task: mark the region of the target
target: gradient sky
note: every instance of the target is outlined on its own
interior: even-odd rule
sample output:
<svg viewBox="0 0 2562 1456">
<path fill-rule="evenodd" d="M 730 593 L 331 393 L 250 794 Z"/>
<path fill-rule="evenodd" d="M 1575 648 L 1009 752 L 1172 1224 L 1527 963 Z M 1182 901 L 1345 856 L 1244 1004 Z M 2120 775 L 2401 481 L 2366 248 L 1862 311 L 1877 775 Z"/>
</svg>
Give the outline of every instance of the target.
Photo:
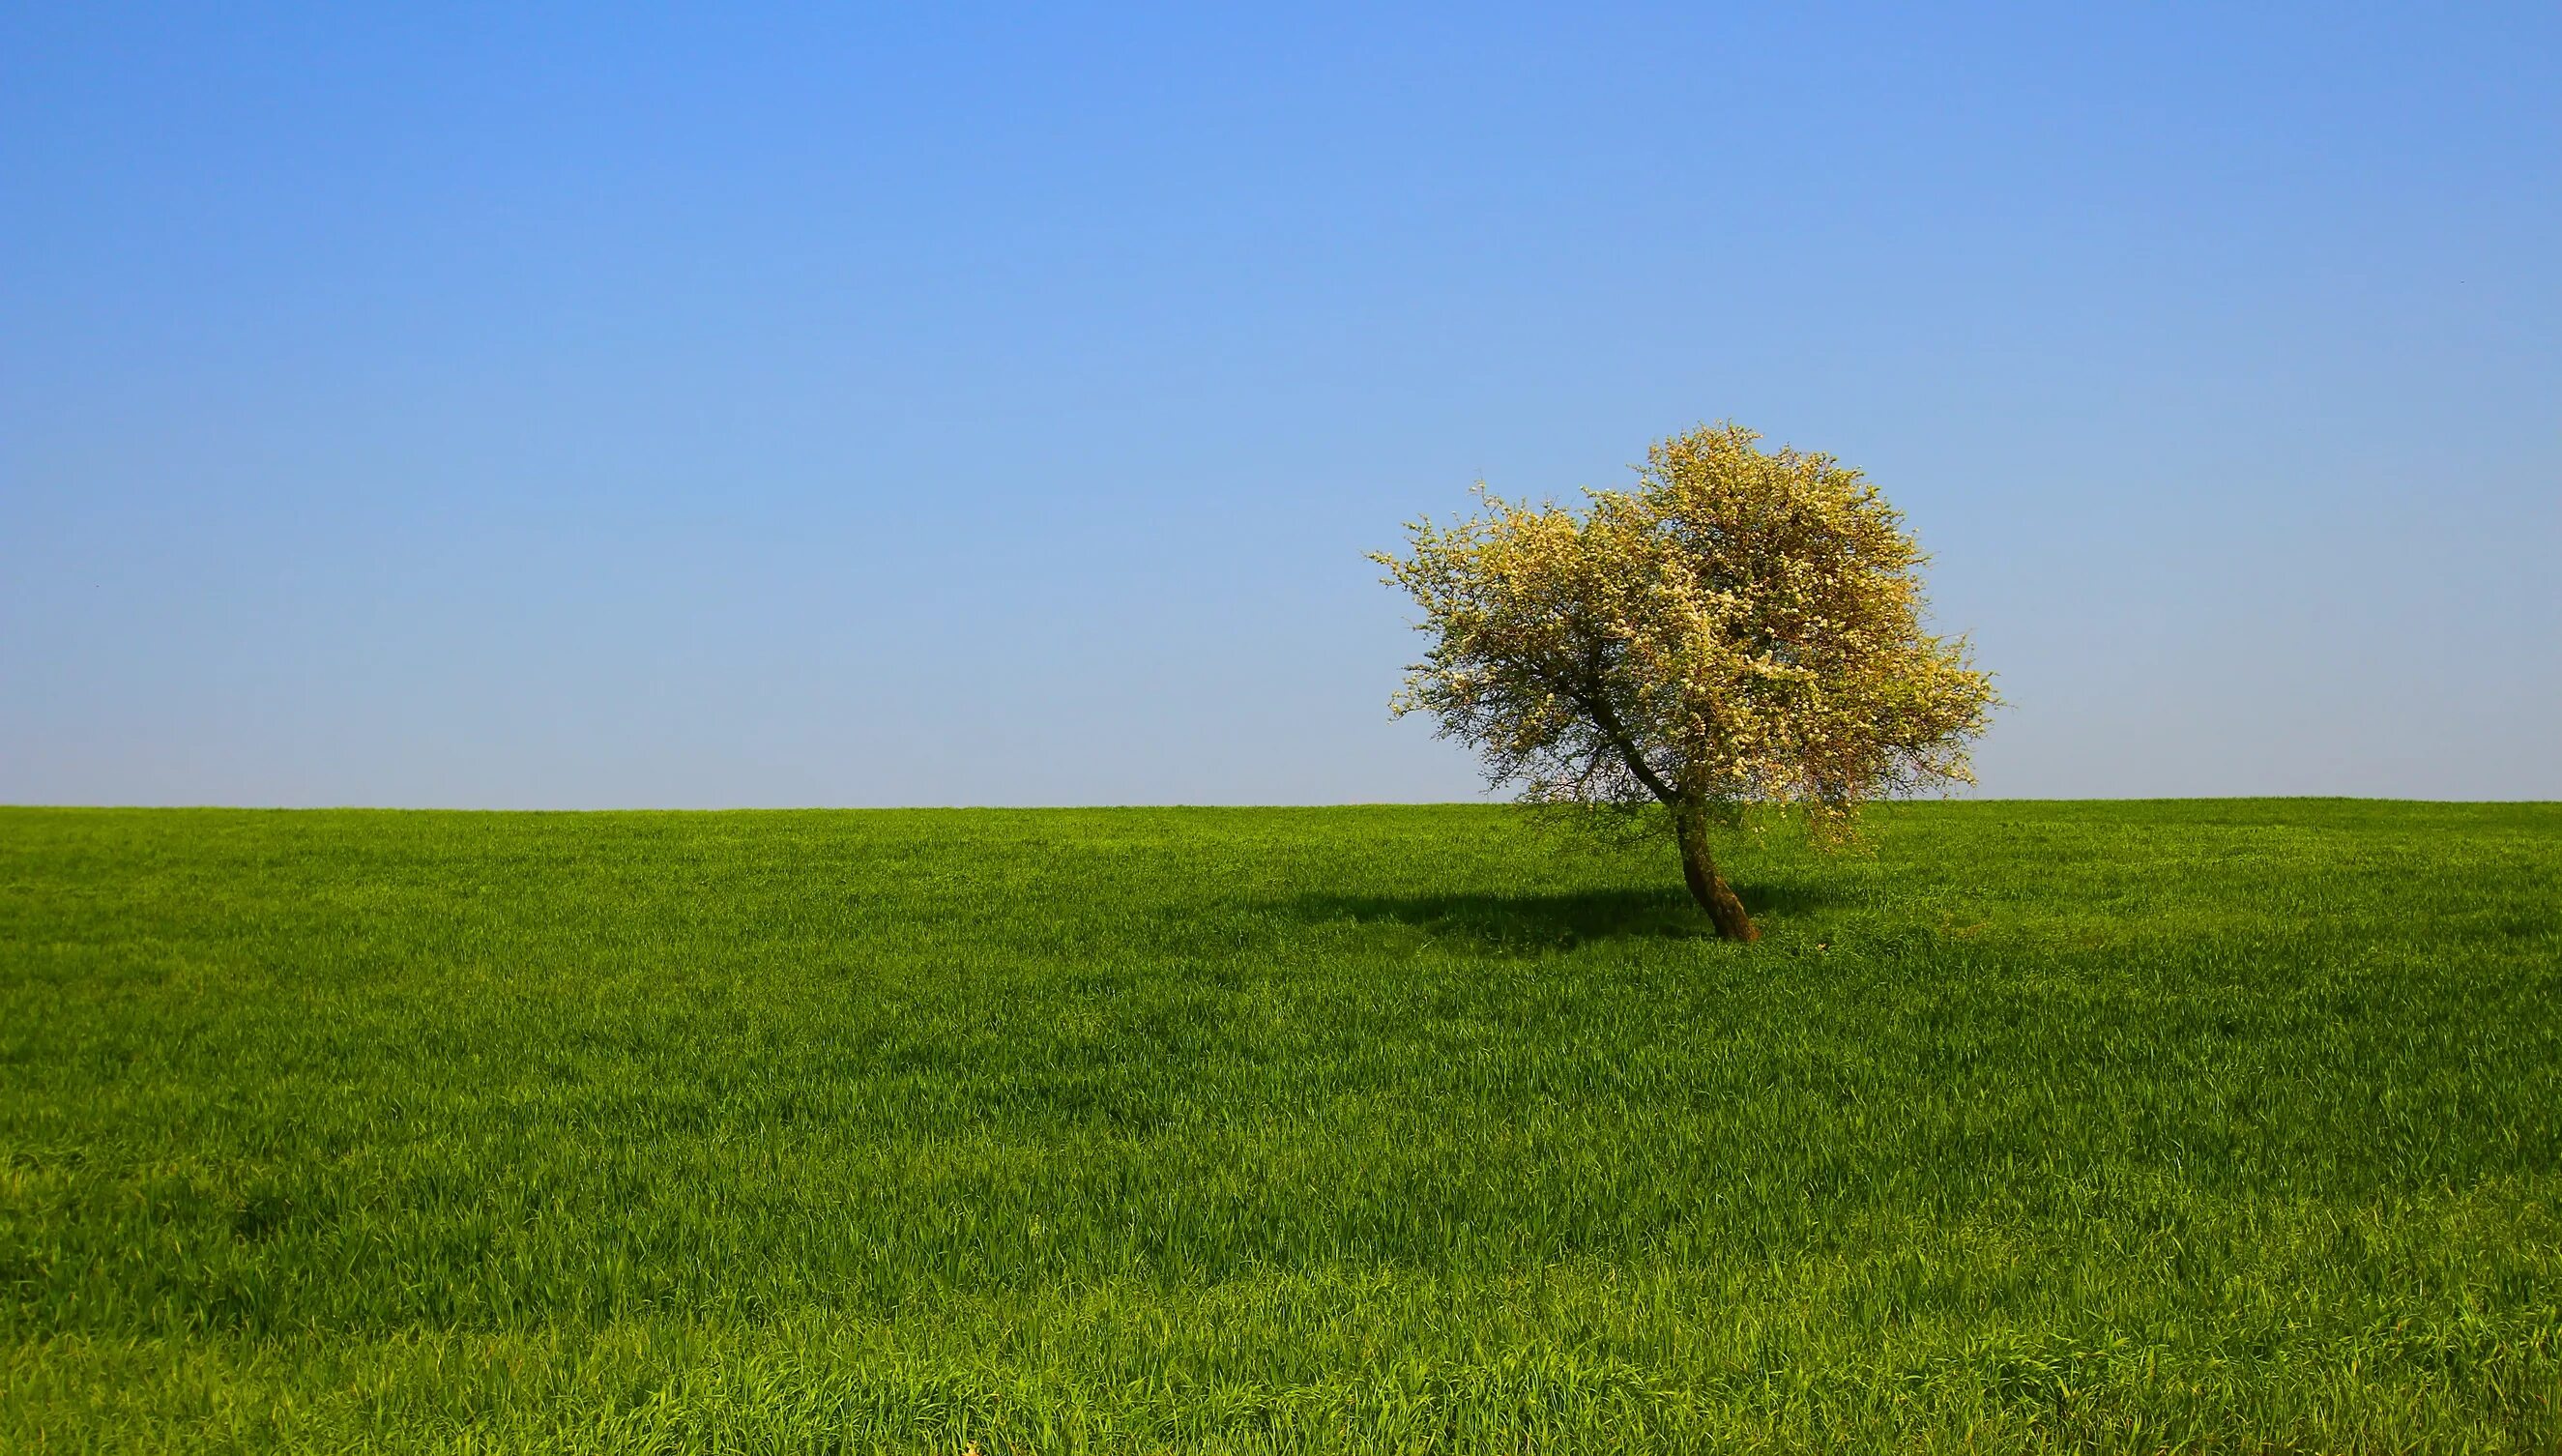
<svg viewBox="0 0 2562 1456">
<path fill-rule="evenodd" d="M 0 802 L 531 807 L 1424 801 L 1478 793 L 1472 760 L 1382 706 L 1420 639 L 1363 552 L 1396 543 L 1402 519 L 1464 506 L 1470 481 L 1529 496 L 1621 482 L 1651 438 L 1725 416 L 1868 468 L 1931 550 L 1937 626 L 1970 633 L 2010 704 L 1977 754 L 1987 795 L 2305 794 L 2562 799 L 2562 6 L 1661 9 L 1142 8 L 129 7 L 11 4 L 0 10 Z"/>
</svg>

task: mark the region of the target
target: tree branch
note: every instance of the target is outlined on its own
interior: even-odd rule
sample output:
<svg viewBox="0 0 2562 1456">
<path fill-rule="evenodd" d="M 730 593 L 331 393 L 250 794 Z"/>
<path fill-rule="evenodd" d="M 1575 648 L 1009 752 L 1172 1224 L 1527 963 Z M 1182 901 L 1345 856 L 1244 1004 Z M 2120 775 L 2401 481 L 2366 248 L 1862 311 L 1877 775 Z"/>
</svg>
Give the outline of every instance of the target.
<svg viewBox="0 0 2562 1456">
<path fill-rule="evenodd" d="M 1601 692 L 1596 689 L 1588 693 L 1567 691 L 1591 714 L 1607 739 L 1639 782 L 1661 802 L 1669 806 L 1677 804 L 1677 796 L 1649 766 Z"/>
</svg>

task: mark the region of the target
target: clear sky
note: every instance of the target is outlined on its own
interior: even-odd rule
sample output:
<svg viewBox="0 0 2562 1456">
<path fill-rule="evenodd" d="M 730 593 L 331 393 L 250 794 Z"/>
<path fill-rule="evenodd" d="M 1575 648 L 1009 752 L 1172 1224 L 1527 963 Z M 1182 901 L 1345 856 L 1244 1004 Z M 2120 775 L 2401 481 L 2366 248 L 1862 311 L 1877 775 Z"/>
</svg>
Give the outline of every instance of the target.
<svg viewBox="0 0 2562 1456">
<path fill-rule="evenodd" d="M 1651 438 L 1725 416 L 1868 468 L 1931 550 L 1937 625 L 1970 634 L 2011 704 L 1977 754 L 1987 795 L 2301 794 L 2562 798 L 2562 5 L 1613 8 L 311 6 L 0 8 L 0 802 L 539 807 L 1426 801 L 1479 792 L 1470 758 L 1382 706 L 1420 640 L 1364 553 L 1483 479 L 1510 495 L 1618 483 Z"/>
</svg>

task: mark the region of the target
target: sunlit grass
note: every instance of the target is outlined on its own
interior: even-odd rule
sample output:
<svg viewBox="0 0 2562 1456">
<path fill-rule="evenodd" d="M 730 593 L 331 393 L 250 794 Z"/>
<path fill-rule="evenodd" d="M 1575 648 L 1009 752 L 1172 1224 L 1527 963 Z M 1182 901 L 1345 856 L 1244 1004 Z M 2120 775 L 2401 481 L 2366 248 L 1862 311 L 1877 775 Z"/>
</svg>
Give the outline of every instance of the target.
<svg viewBox="0 0 2562 1456">
<path fill-rule="evenodd" d="M 775 1450 L 1648 1450 L 1816 1447 L 2555 1450 L 2562 1427 L 2562 808 L 2209 802 L 1926 805 L 1885 812 L 1873 855 L 1821 859 L 1775 836 L 1738 845 L 1730 867 L 1767 939 L 1722 945 L 1688 907 L 1669 853 L 1579 853 L 1491 809 L 562 815 L 0 811 L 0 1448 Z"/>
</svg>

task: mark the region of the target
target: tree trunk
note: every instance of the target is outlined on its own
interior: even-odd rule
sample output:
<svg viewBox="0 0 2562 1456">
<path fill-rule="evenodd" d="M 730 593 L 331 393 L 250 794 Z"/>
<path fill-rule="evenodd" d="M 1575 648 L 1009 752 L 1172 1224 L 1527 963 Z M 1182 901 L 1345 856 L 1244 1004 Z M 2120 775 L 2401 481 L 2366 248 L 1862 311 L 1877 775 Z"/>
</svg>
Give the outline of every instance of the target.
<svg viewBox="0 0 2562 1456">
<path fill-rule="evenodd" d="M 1685 806 L 1674 811 L 1686 883 L 1696 901 L 1712 920 L 1721 939 L 1745 942 L 1756 941 L 1760 935 L 1738 896 L 1718 872 L 1709 850 L 1709 828 L 1705 813 Z"/>
</svg>

